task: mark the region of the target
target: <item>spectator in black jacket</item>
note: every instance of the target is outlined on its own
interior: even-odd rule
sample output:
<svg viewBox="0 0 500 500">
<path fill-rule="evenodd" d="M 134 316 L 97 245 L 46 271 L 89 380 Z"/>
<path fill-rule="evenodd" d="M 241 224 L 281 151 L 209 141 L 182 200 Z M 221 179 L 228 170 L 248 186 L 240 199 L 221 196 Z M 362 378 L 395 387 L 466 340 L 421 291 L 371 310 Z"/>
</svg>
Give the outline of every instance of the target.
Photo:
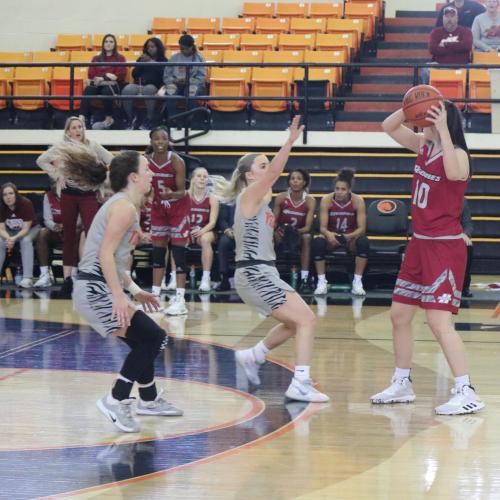
<svg viewBox="0 0 500 500">
<path fill-rule="evenodd" d="M 466 199 L 465 198 L 461 216 L 461 224 L 463 229 L 464 239 L 467 246 L 467 261 L 462 292 L 462 297 L 470 298 L 474 295 L 470 292 L 471 276 L 471 268 L 473 256 L 473 244 L 471 239 L 473 231 L 473 226 L 470 208 Z"/>
<path fill-rule="evenodd" d="M 156 95 L 158 91 L 163 85 L 163 79 L 164 65 L 150 66 L 135 67 L 132 72 L 134 83 L 128 84 L 122 91 L 122 95 L 142 95 L 146 96 L 151 95 Z M 159 38 L 151 37 L 144 43 L 142 55 L 137 60 L 137 62 L 166 62 L 165 49 L 163 44 Z M 149 130 L 153 127 L 154 121 L 154 115 L 157 101 L 150 99 L 145 99 L 147 120 L 138 127 L 142 130 Z M 127 130 L 133 130 L 136 125 L 137 118 L 134 112 L 133 104 L 137 101 L 135 100 L 124 100 L 123 104 L 127 117 Z"/>
<path fill-rule="evenodd" d="M 230 289 L 229 277 L 230 271 L 230 267 L 229 263 L 234 260 L 235 244 L 233 227 L 234 223 L 235 204 L 221 204 L 219 213 L 218 224 L 221 235 L 218 241 L 218 256 L 219 270 L 221 277 L 221 283 L 216 287 L 216 291 L 226 291 Z"/>
<path fill-rule="evenodd" d="M 485 7 L 479 2 L 472 0 L 455 0 L 448 3 L 440 10 L 435 27 L 439 27 L 443 26 L 443 17 L 445 7 L 454 6 L 458 11 L 458 25 L 470 28 L 476 16 L 485 12 Z"/>
</svg>

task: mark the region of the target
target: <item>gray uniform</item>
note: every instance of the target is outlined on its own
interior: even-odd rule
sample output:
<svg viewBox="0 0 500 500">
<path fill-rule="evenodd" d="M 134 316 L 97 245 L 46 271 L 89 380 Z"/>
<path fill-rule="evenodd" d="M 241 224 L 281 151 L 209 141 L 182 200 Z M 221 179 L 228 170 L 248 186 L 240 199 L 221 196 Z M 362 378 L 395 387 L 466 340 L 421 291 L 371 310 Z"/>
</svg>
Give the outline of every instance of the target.
<svg viewBox="0 0 500 500">
<path fill-rule="evenodd" d="M 99 252 L 107 226 L 107 212 L 110 206 L 115 202 L 122 199 L 129 199 L 125 193 L 119 192 L 112 196 L 97 212 L 87 236 L 83 255 L 79 265 L 79 274 L 74 287 L 73 298 L 75 308 L 84 319 L 100 334 L 105 337 L 120 328 L 116 318 L 112 318 L 112 303 L 111 292 L 104 277 L 99 260 Z M 122 280 L 129 265 L 129 260 L 131 252 L 134 248 L 140 229 L 138 214 L 136 220 L 123 237 L 114 254 L 117 270 L 120 280 Z"/>
<path fill-rule="evenodd" d="M 254 217 L 247 219 L 241 214 L 240 207 L 241 193 L 236 200 L 234 224 L 234 230 L 236 249 L 236 259 L 237 268 L 235 274 L 236 290 L 244 302 L 263 314 L 267 316 L 286 302 L 286 291 L 294 291 L 294 289 L 281 279 L 273 262 L 276 258 L 273 241 L 274 223 L 274 217 L 270 207 L 265 204 Z M 258 261 L 269 261 L 269 264 L 258 263 Z"/>
</svg>

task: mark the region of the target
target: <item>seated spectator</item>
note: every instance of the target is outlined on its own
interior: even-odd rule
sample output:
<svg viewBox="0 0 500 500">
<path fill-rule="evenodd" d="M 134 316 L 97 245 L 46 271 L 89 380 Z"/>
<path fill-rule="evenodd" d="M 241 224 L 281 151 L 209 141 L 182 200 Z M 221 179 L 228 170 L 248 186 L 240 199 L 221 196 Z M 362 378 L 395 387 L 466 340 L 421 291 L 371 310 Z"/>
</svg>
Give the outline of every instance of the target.
<svg viewBox="0 0 500 500">
<path fill-rule="evenodd" d="M 472 29 L 474 44 L 474 48 L 479 51 L 488 52 L 492 52 L 500 50 L 500 15 L 498 9 L 500 1 L 498 0 L 486 0 L 486 12 L 476 17 L 472 25 Z"/>
<path fill-rule="evenodd" d="M 135 67 L 132 72 L 134 83 L 127 84 L 122 91 L 122 95 L 133 96 L 133 95 L 150 96 L 157 95 L 158 90 L 163 86 L 163 74 L 165 67 L 161 65 L 156 66 Z M 137 60 L 137 62 L 166 62 L 165 49 L 160 39 L 152 37 L 145 42 L 142 55 Z M 139 125 L 139 129 L 144 130 L 149 130 L 156 125 L 155 112 L 157 101 L 150 99 L 146 99 L 146 121 Z M 137 117 L 134 112 L 134 104 L 138 100 L 124 100 L 122 105 L 127 116 L 127 130 L 132 130 L 136 127 Z"/>
<path fill-rule="evenodd" d="M 211 290 L 211 281 L 210 272 L 212 267 L 214 254 L 212 246 L 215 241 L 215 236 L 214 229 L 217 221 L 219 210 L 219 202 L 217 198 L 208 192 L 208 184 L 209 178 L 207 170 L 202 167 L 198 167 L 193 171 L 190 184 L 189 193 L 191 201 L 190 222 L 191 227 L 190 238 L 191 243 L 195 243 L 201 247 L 202 251 L 201 255 L 203 272 L 202 279 L 199 288 L 200 291 L 207 292 Z"/>
<path fill-rule="evenodd" d="M 476 16 L 485 12 L 485 9 L 483 5 L 477 1 L 473 0 L 455 0 L 443 6 L 438 15 L 436 27 L 440 27 L 443 26 L 444 10 L 448 7 L 455 7 L 458 12 L 458 25 L 470 28 L 471 27 Z"/>
<path fill-rule="evenodd" d="M 307 289 L 308 283 L 310 260 L 311 239 L 311 231 L 316 203 L 313 197 L 308 194 L 308 188 L 310 181 L 309 173 L 302 169 L 293 169 L 289 174 L 287 180 L 289 188 L 286 192 L 279 193 L 275 200 L 273 210 L 276 225 L 275 236 L 275 242 L 279 249 L 285 244 L 284 237 L 287 228 L 292 229 L 298 234 L 298 240 L 300 244 L 301 272 L 301 277 L 299 285 L 299 290 L 304 291 Z"/>
<path fill-rule="evenodd" d="M 17 188 L 13 183 L 9 182 L 3 184 L 0 190 L 1 194 L 0 207 L 0 273 L 3 268 L 5 260 L 7 254 L 11 255 L 16 245 L 19 244 L 21 255 L 23 277 L 19 284 L 22 288 L 31 288 L 32 284 L 34 257 L 34 250 L 33 243 L 39 230 L 36 220 L 35 212 L 32 202 L 27 198 L 19 195 Z"/>
<path fill-rule="evenodd" d="M 472 240 L 473 226 L 470 208 L 467 199 L 464 198 L 464 202 L 461 217 L 461 223 L 463 230 L 463 238 L 467 246 L 467 263 L 465 272 L 463 288 L 462 289 L 462 297 L 470 298 L 474 295 L 470 292 L 471 276 L 471 269 L 473 257 L 473 244 Z"/>
<path fill-rule="evenodd" d="M 164 71 L 163 80 L 165 86 L 164 91 L 167 96 L 185 96 L 185 91 L 187 70 L 187 66 L 166 66 Z M 171 63 L 178 62 L 186 63 L 189 62 L 204 62 L 205 60 L 201 53 L 197 50 L 192 36 L 184 33 L 179 40 L 179 46 L 180 52 L 173 54 L 170 60 Z M 188 95 L 192 97 L 203 94 L 206 90 L 207 66 L 191 66 L 189 73 L 189 84 Z M 176 113 L 178 99 L 166 99 L 166 107 L 169 119 Z M 195 108 L 196 99 L 189 100 L 188 109 Z"/>
<path fill-rule="evenodd" d="M 442 64 L 466 64 L 470 62 L 473 41 L 472 32 L 468 27 L 458 26 L 458 12 L 456 8 L 452 6 L 446 6 L 443 10 L 443 26 L 434 28 L 430 34 L 429 45 L 429 52 L 431 53 L 433 63 Z M 430 68 L 422 68 L 422 81 L 427 84 L 429 81 Z"/>
<path fill-rule="evenodd" d="M 234 223 L 235 206 L 233 202 L 232 204 L 221 204 L 218 222 L 218 228 L 221 234 L 218 240 L 217 248 L 218 252 L 218 264 L 221 280 L 215 291 L 227 291 L 231 289 L 230 282 L 230 262 L 234 262 L 235 244 L 233 227 Z"/>
<path fill-rule="evenodd" d="M 122 87 L 124 87 L 127 70 L 125 66 L 101 66 L 97 67 L 91 66 L 89 68 L 88 75 L 90 82 L 85 88 L 83 94 L 86 96 L 95 96 L 99 95 L 108 96 L 119 95 Z M 92 63 L 103 62 L 126 62 L 125 57 L 118 53 L 116 39 L 113 34 L 106 34 L 103 38 L 101 52 L 92 59 Z M 105 117 L 104 121 L 95 122 L 91 127 L 96 130 L 108 129 L 114 124 L 113 111 L 114 99 L 107 99 L 103 101 Z M 91 112 L 91 100 L 82 100 L 80 111 L 82 119 L 89 120 Z"/>
<path fill-rule="evenodd" d="M 320 236 L 314 239 L 312 248 L 318 279 L 317 287 L 314 292 L 315 295 L 323 295 L 327 293 L 328 289 L 325 271 L 326 271 L 325 258 L 327 250 L 331 251 L 338 247 L 344 247 L 351 253 L 355 254 L 355 272 L 351 292 L 355 295 L 365 295 L 362 280 L 362 276 L 367 264 L 369 249 L 369 239 L 365 236 L 366 228 L 366 210 L 364 201 L 362 197 L 352 192 L 352 188 L 354 180 L 354 172 L 348 168 L 340 170 L 334 182 L 335 191 L 324 196 L 321 201 L 320 208 Z"/>
</svg>

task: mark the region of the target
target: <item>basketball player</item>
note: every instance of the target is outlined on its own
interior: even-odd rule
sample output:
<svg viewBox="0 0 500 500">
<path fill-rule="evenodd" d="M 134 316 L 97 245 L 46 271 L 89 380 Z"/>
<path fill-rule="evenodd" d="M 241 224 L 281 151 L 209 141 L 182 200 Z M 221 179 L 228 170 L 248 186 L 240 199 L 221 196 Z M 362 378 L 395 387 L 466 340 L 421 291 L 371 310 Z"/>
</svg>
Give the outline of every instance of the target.
<svg viewBox="0 0 500 500">
<path fill-rule="evenodd" d="M 286 192 L 279 193 L 276 197 L 273 209 L 273 213 L 276 221 L 275 242 L 279 245 L 283 238 L 285 226 L 291 226 L 300 234 L 301 278 L 299 286 L 299 291 L 306 291 L 308 284 L 311 244 L 311 231 L 316 203 L 315 199 L 308 194 L 308 188 L 310 181 L 310 176 L 304 169 L 294 169 L 289 174 L 287 180 L 289 188 Z"/>
<path fill-rule="evenodd" d="M 139 432 L 140 428 L 132 413 L 132 400 L 130 396 L 133 385 L 136 381 L 139 388 L 139 398 L 135 411 L 139 415 L 179 416 L 182 412 L 163 399 L 157 390 L 154 377 L 154 361 L 165 345 L 167 338 L 165 332 L 141 310 L 137 310 L 135 306 L 124 293 L 123 286 L 149 313 L 159 309 L 159 302 L 156 296 L 141 289 L 127 274 L 130 254 L 140 237 L 139 212 L 144 197 L 151 187 L 152 175 L 146 158 L 133 151 L 123 151 L 111 160 L 109 175 L 110 183 L 115 194 L 100 208 L 93 221 L 87 237 L 83 255 L 81 259 L 73 296 L 75 308 L 94 330 L 103 336 L 114 335 L 122 339 L 131 349 L 124 362 L 110 394 L 105 396 L 97 402 L 98 409 L 114 423 L 119 430 L 125 432 Z M 75 153 L 66 145 L 69 161 L 77 164 L 84 152 Z"/>
<path fill-rule="evenodd" d="M 269 206 L 272 196 L 272 187 L 284 169 L 293 144 L 303 131 L 303 126 L 299 126 L 300 116 L 296 116 L 291 124 L 289 137 L 271 163 L 263 154 L 248 154 L 240 158 L 230 181 L 216 187 L 215 193 L 221 195 L 225 202 L 236 199 L 234 229 L 236 248 L 236 269 L 235 278 L 236 288 L 242 300 L 260 313 L 278 320 L 279 324 L 270 330 L 265 339 L 253 347 L 236 353 L 236 360 L 243 368 L 250 382 L 256 385 L 261 384 L 258 372 L 269 351 L 282 344 L 291 337 L 296 337 L 296 364 L 294 376 L 285 394 L 290 399 L 311 402 L 326 402 L 330 398 L 314 388 L 310 376 L 310 364 L 312 353 L 315 324 L 315 316 L 300 296 L 288 284 L 281 280 L 275 265 L 275 253 L 273 245 L 274 216 Z"/>
<path fill-rule="evenodd" d="M 351 294 L 362 296 L 366 295 L 362 282 L 362 276 L 367 264 L 370 245 L 368 239 L 365 235 L 366 229 L 366 210 L 364 201 L 362 197 L 352 192 L 352 188 L 354 181 L 354 173 L 351 169 L 345 168 L 339 171 L 334 181 L 334 192 L 326 195 L 322 198 L 320 205 L 320 229 L 321 235 L 313 241 L 313 256 L 318 277 L 318 283 L 314 295 L 325 295 L 328 291 L 328 285 L 325 272 L 325 255 L 327 250 L 332 250 L 340 246 L 344 246 L 355 255 L 355 272 L 351 290 Z"/>
<path fill-rule="evenodd" d="M 434 409 L 437 414 L 452 415 L 478 412 L 485 406 L 471 385 L 464 346 L 452 323 L 452 315 L 458 313 L 466 263 L 466 246 L 460 221 L 465 191 L 471 175 L 470 158 L 462 127 L 462 117 L 456 106 L 448 100 L 438 106 L 433 106 L 428 112 L 428 119 L 434 125 L 424 128 L 422 134 L 418 134 L 403 125 L 405 117 L 401 109 L 389 116 L 383 123 L 384 131 L 404 147 L 417 153 L 412 182 L 411 199 L 411 213 L 414 234 L 407 248 L 393 294 L 391 313 L 396 368 L 390 386 L 383 391 L 371 397 L 371 402 L 378 404 L 415 401 L 415 397 L 410 376 L 412 354 L 414 341 L 411 324 L 418 307 L 425 309 L 427 322 L 442 349 L 455 378 L 454 396 L 448 401 Z"/>
<path fill-rule="evenodd" d="M 167 130 L 163 127 L 157 127 L 150 132 L 150 142 L 152 149 L 152 153 L 149 158 L 149 167 L 153 174 L 153 182 L 154 196 L 151 214 L 151 233 L 153 245 L 153 294 L 159 297 L 161 289 L 161 283 L 165 273 L 165 258 L 167 246 L 170 241 L 172 252 L 176 266 L 176 294 L 164 312 L 169 315 L 181 315 L 188 314 L 184 299 L 186 278 L 186 246 L 190 232 L 189 218 L 190 214 L 190 199 L 185 190 L 185 165 L 183 160 L 169 148 L 169 138 Z"/>
</svg>

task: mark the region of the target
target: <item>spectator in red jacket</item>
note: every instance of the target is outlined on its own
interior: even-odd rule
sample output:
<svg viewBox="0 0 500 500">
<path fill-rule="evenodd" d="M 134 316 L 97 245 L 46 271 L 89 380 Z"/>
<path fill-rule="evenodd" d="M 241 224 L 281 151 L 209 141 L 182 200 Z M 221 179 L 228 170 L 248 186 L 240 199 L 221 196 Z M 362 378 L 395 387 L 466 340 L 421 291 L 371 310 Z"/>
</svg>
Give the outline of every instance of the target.
<svg viewBox="0 0 500 500">
<path fill-rule="evenodd" d="M 119 95 L 124 85 L 127 71 L 125 66 L 90 66 L 88 74 L 90 83 L 84 90 L 84 95 L 89 96 L 101 95 L 108 96 Z M 103 62 L 107 62 L 111 63 L 120 62 L 126 62 L 125 57 L 118 53 L 116 39 L 113 34 L 107 34 L 103 37 L 101 53 L 96 56 L 92 59 L 92 63 Z M 107 99 L 103 101 L 105 116 L 104 121 L 95 122 L 91 128 L 98 130 L 108 129 L 113 125 L 114 121 L 113 116 L 113 100 Z M 81 109 L 81 118 L 89 119 L 90 115 L 90 100 L 82 100 Z"/>
<path fill-rule="evenodd" d="M 443 9 L 443 26 L 435 28 L 431 31 L 429 42 L 429 51 L 432 56 L 432 62 L 439 64 L 466 64 L 470 62 L 473 41 L 472 32 L 470 28 L 458 25 L 458 11 L 456 7 L 448 6 Z M 422 68 L 422 81 L 428 84 L 429 78 L 430 68 Z"/>
</svg>

